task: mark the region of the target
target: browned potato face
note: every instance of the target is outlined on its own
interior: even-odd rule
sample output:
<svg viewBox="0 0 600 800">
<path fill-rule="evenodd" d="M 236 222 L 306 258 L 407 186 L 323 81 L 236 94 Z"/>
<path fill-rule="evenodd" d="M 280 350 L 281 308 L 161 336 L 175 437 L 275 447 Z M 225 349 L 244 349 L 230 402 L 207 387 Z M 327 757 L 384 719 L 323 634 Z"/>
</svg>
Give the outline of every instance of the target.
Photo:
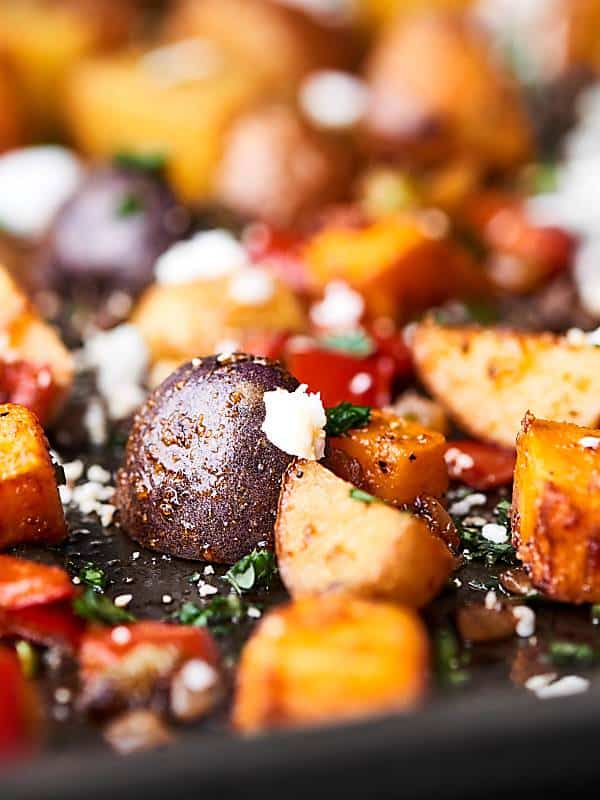
<svg viewBox="0 0 600 800">
<path fill-rule="evenodd" d="M 538 419 L 528 413 L 517 440 L 517 457 L 513 501 L 513 542 L 530 575 L 533 585 L 555 600 L 572 603 L 600 602 L 600 430 Z"/>
<path fill-rule="evenodd" d="M 304 74 L 320 67 L 340 66 L 347 60 L 350 37 L 325 28 L 299 10 L 281 4 L 275 0 L 177 0 L 166 18 L 164 31 L 167 38 L 177 40 L 200 37 L 213 41 L 255 72 L 263 74 L 271 87 L 290 93 Z"/>
<path fill-rule="evenodd" d="M 428 645 L 426 631 L 415 612 L 385 603 L 372 603 L 342 595 L 306 598 L 269 612 L 243 650 L 238 676 L 233 718 L 235 728 L 247 734 L 275 728 L 327 724 L 384 713 L 411 709 L 420 702 L 426 687 L 428 667 Z"/>
<path fill-rule="evenodd" d="M 412 503 L 418 495 L 425 494 L 440 498 L 448 488 L 448 471 L 444 456 L 446 448 L 446 438 L 436 431 L 430 430 L 416 422 L 405 419 L 387 411 L 372 410 L 368 425 L 363 428 L 355 428 L 340 436 L 330 438 L 327 443 L 331 451 L 340 451 L 348 458 L 347 462 L 333 458 L 329 466 L 336 474 L 384 500 L 398 506 Z M 353 467 L 352 462 L 358 466 L 358 475 Z M 343 466 L 350 461 L 350 469 Z"/>
<path fill-rule="evenodd" d="M 222 203 L 244 216 L 259 219 L 284 227 L 292 225 L 310 212 L 318 210 L 323 204 L 340 199 L 348 192 L 351 175 L 351 156 L 344 144 L 309 128 L 291 107 L 280 105 L 269 105 L 240 118 L 227 135 L 223 157 L 216 179 L 216 194 Z"/>
<path fill-rule="evenodd" d="M 407 18 L 400 16 L 383 31 L 369 62 L 367 72 L 372 92 L 372 101 L 366 124 L 366 132 L 375 150 L 418 162 L 437 161 L 451 156 L 468 159 L 495 168 L 510 168 L 526 158 L 530 150 L 530 133 L 521 100 L 509 77 L 491 57 L 489 44 L 463 14 L 425 13 Z"/>
<path fill-rule="evenodd" d="M 589 344 L 571 344 L 566 338 L 549 334 L 525 333 L 503 329 L 484 329 L 476 327 L 448 327 L 430 322 L 417 326 L 412 342 L 413 355 L 418 374 L 424 384 L 462 429 L 476 437 L 507 448 L 513 448 L 523 415 L 529 410 L 544 418 L 593 426 L 600 420 L 600 349 Z"/>
<path fill-rule="evenodd" d="M 275 529 L 276 550 L 281 578 L 292 596 L 342 591 L 374 599 L 392 600 L 415 607 L 424 606 L 433 599 L 450 575 L 454 566 L 454 560 L 445 542 L 431 531 L 425 521 L 408 512 L 402 512 L 363 493 L 316 462 L 299 460 L 288 468 L 283 481 Z"/>
</svg>

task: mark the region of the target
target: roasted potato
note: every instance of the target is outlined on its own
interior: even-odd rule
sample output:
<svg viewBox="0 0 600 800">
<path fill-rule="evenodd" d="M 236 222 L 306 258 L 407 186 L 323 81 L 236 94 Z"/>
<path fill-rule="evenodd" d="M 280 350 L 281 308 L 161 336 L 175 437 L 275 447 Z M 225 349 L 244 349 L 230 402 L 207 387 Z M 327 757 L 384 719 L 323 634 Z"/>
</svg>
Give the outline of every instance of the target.
<svg viewBox="0 0 600 800">
<path fill-rule="evenodd" d="M 474 0 L 358 0 L 353 4 L 360 22 L 370 27 L 380 28 L 386 26 L 394 19 L 402 15 L 409 15 L 423 9 L 440 8 L 453 8 L 462 9 L 472 4 Z"/>
<path fill-rule="evenodd" d="M 373 599 L 387 599 L 417 607 L 424 606 L 435 597 L 451 573 L 454 566 L 454 559 L 445 542 L 432 532 L 424 520 L 379 502 L 314 461 L 299 460 L 288 467 L 283 480 L 275 528 L 276 550 L 281 578 L 292 596 L 342 591 Z"/>
<path fill-rule="evenodd" d="M 274 522 L 281 478 L 292 457 L 273 445 L 261 430 L 265 417 L 264 393 L 279 388 L 294 391 L 299 383 L 277 363 L 248 355 L 236 354 L 194 360 L 180 368 L 152 393 L 135 418 L 127 445 L 124 464 L 118 474 L 115 500 L 123 527 L 133 538 L 151 549 L 185 558 L 234 563 L 260 543 L 272 546 Z"/>
<path fill-rule="evenodd" d="M 264 76 L 269 86 L 285 93 L 293 93 L 298 82 L 307 72 L 323 67 L 343 66 L 349 54 L 349 36 L 337 36 L 330 30 L 318 24 L 316 20 L 299 10 L 271 0 L 204 0 L 179 0 L 173 4 L 164 22 L 164 37 L 175 41 L 197 36 L 210 40 L 250 69 Z"/>
<path fill-rule="evenodd" d="M 244 648 L 238 673 L 233 716 L 234 726 L 241 732 L 250 734 L 273 728 L 329 724 L 388 712 L 410 710 L 420 703 L 426 687 L 428 671 L 428 642 L 424 627 L 413 611 L 384 603 L 374 603 L 341 595 L 305 598 L 271 611 L 263 620 Z"/>
<path fill-rule="evenodd" d="M 162 153 L 167 159 L 167 176 L 182 200 L 193 203 L 206 198 L 212 188 L 214 174 L 221 155 L 224 134 L 235 117 L 256 101 L 265 91 L 264 79 L 251 70 L 224 59 L 209 43 L 193 40 L 143 54 L 135 53 L 87 60 L 71 75 L 66 92 L 66 113 L 72 136 L 85 153 L 98 157 L 110 157 L 119 151 Z"/>
<path fill-rule="evenodd" d="M 42 423 L 50 420 L 60 408 L 70 389 L 74 370 L 72 356 L 65 347 L 54 329 L 41 320 L 26 297 L 6 271 L 0 267 L 0 360 L 9 363 L 21 362 L 32 367 L 47 369 L 50 374 L 40 380 L 37 390 L 43 390 L 44 400 L 42 405 L 33 405 L 34 410 L 43 412 Z M 0 386 L 0 397 L 6 388 Z"/>
<path fill-rule="evenodd" d="M 490 46 L 479 29 L 464 15 L 440 12 L 432 12 L 405 17 L 401 15 L 386 27 L 372 53 L 367 68 L 367 76 L 371 90 L 371 101 L 365 124 L 367 135 L 375 152 L 390 154 L 411 162 L 430 163 L 450 158 L 466 159 L 497 169 L 508 169 L 520 163 L 530 154 L 531 136 L 525 111 L 517 90 L 499 63 L 492 59 Z"/>
<path fill-rule="evenodd" d="M 566 338 L 543 333 L 527 333 L 504 329 L 485 329 L 474 326 L 454 327 L 439 325 L 431 321 L 420 325 L 415 329 L 412 341 L 413 356 L 419 377 L 436 400 L 440 402 L 464 431 L 505 448 L 514 448 L 521 421 L 527 409 L 544 418 L 592 426 L 596 425 L 600 417 L 600 349 L 588 344 L 571 344 Z"/>
<path fill-rule="evenodd" d="M 410 389 L 402 393 L 387 410 L 394 414 L 407 420 L 417 422 L 425 427 L 445 435 L 449 432 L 449 423 L 443 407 L 438 403 Z"/>
<path fill-rule="evenodd" d="M 292 107 L 278 103 L 266 105 L 239 118 L 225 137 L 223 156 L 215 181 L 215 195 L 221 203 L 245 217 L 258 219 L 283 228 L 292 226 L 325 204 L 342 199 L 348 195 L 352 171 L 352 152 L 344 142 L 310 128 Z"/>
<path fill-rule="evenodd" d="M 244 334 L 250 332 L 287 331 L 300 334 L 306 327 L 305 314 L 299 302 L 291 290 L 279 280 L 271 279 L 272 295 L 262 302 L 244 304 L 232 297 L 229 290 L 235 278 L 231 277 L 177 284 L 154 284 L 143 295 L 133 313 L 132 320 L 139 329 L 149 348 L 153 363 L 166 360 L 178 365 L 197 356 L 203 356 L 222 350 L 226 341 L 236 343 L 233 349 L 239 349 Z"/>
<path fill-rule="evenodd" d="M 534 585 L 555 600 L 572 603 L 600 602 L 600 450 L 600 430 L 562 422 L 545 421 L 527 413 L 518 436 L 512 515 L 513 541 Z"/>
<path fill-rule="evenodd" d="M 327 227 L 309 240 L 304 253 L 310 275 L 315 285 L 321 287 L 336 279 L 344 280 L 363 294 L 370 316 L 403 317 L 452 297 L 481 294 L 485 285 L 480 271 L 465 253 L 443 238 L 446 219 L 440 211 L 435 220 L 441 224 L 442 231 L 432 232 L 420 217 L 406 214 L 383 218 L 363 228 Z"/>
<path fill-rule="evenodd" d="M 444 457 L 446 446 L 445 437 L 441 434 L 387 411 L 372 410 L 367 427 L 349 429 L 344 435 L 328 438 L 330 456 L 328 465 L 340 477 L 355 484 L 385 501 L 398 506 L 412 503 L 418 495 L 424 494 L 439 497 L 443 496 L 448 487 L 448 471 Z"/>
<path fill-rule="evenodd" d="M 0 548 L 4 548 L 29 541 L 54 545 L 66 537 L 67 531 L 64 515 L 57 487 L 54 469 L 43 430 L 33 413 L 21 406 L 6 404 L 0 406 Z"/>
</svg>

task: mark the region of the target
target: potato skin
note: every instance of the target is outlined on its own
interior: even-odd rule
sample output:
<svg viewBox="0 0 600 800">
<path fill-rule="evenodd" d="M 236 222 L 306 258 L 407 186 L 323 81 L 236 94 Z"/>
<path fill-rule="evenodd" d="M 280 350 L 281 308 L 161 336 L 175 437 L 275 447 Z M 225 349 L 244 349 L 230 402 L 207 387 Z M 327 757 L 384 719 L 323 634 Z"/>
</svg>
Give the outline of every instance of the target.
<svg viewBox="0 0 600 800">
<path fill-rule="evenodd" d="M 418 376 L 435 399 L 439 401 L 462 429 L 476 437 L 505 448 L 513 448 L 523 415 L 529 410 L 536 416 L 588 426 L 596 426 L 600 417 L 600 350 L 590 345 L 571 344 L 563 337 L 542 333 L 525 333 L 508 329 L 485 329 L 475 326 L 444 326 L 430 321 L 416 327 L 412 340 L 413 357 Z"/>
<path fill-rule="evenodd" d="M 360 465 L 360 476 L 356 482 L 355 470 L 344 470 L 343 461 L 334 462 L 331 467 L 338 476 L 357 485 L 385 501 L 398 506 L 412 503 L 418 495 L 424 494 L 439 497 L 443 496 L 449 486 L 448 471 L 444 458 L 446 443 L 444 435 L 386 411 L 372 410 L 368 426 L 352 429 L 341 436 L 328 438 L 328 445 L 331 450 L 340 450 Z"/>
<path fill-rule="evenodd" d="M 553 599 L 571 603 L 600 602 L 600 449 L 586 447 L 579 443 L 585 436 L 600 440 L 600 430 L 538 419 L 527 413 L 517 440 L 517 457 L 513 498 L 513 542 L 535 586 Z"/>
<path fill-rule="evenodd" d="M 45 435 L 35 415 L 20 405 L 4 404 L 0 406 L 0 549 L 27 542 L 56 544 L 66 537 L 67 531 L 63 510 L 57 487 L 55 475 Z"/>
<path fill-rule="evenodd" d="M 265 417 L 264 392 L 280 387 L 292 392 L 299 383 L 277 363 L 248 355 L 236 354 L 231 356 L 197 359 L 182 366 L 159 386 L 136 415 L 127 445 L 124 464 L 117 476 L 116 502 L 123 528 L 137 541 L 148 548 L 184 558 L 233 563 L 261 542 L 273 546 L 273 529 L 281 476 L 292 458 L 269 442 L 260 429 Z"/>
<path fill-rule="evenodd" d="M 233 723 L 237 730 L 249 734 L 271 729 L 308 725 L 323 725 L 395 711 L 407 711 L 418 705 L 425 693 L 428 671 L 428 643 L 425 628 L 414 611 L 384 603 L 375 603 L 340 595 L 304 598 L 273 610 L 263 619 L 243 650 L 237 678 Z"/>
<path fill-rule="evenodd" d="M 367 503 L 350 495 L 354 487 L 316 462 L 298 460 L 288 467 L 283 479 L 275 529 L 276 552 L 282 581 L 293 597 L 334 592 L 344 592 L 370 599 L 390 600 L 414 607 L 422 607 L 434 598 L 450 575 L 455 565 L 454 559 L 445 542 L 420 517 L 377 502 Z"/>
</svg>

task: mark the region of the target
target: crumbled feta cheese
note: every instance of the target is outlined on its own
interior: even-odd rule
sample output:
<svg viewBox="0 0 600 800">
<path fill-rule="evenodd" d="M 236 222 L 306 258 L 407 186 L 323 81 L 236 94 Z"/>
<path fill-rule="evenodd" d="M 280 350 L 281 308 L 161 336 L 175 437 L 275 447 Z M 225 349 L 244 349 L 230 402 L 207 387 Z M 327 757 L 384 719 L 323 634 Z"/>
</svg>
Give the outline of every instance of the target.
<svg viewBox="0 0 600 800">
<path fill-rule="evenodd" d="M 71 690 L 65 687 L 59 687 L 55 690 L 54 695 L 55 701 L 60 704 L 66 704 L 70 702 L 72 695 Z"/>
<path fill-rule="evenodd" d="M 484 605 L 486 609 L 491 610 L 497 610 L 501 608 L 496 592 L 493 590 L 489 590 L 486 594 L 484 601 Z"/>
<path fill-rule="evenodd" d="M 163 594 L 161 600 L 163 604 L 169 604 L 173 602 L 173 599 L 171 595 L 167 594 Z"/>
<path fill-rule="evenodd" d="M 117 507 L 108 502 L 113 496 L 115 490 L 113 486 L 108 486 L 92 480 L 75 486 L 59 486 L 59 494 L 63 505 L 73 505 L 84 515 L 95 513 L 99 518 L 102 526 L 107 527 L 112 523 Z"/>
<path fill-rule="evenodd" d="M 539 699 L 549 699 L 579 694 L 587 691 L 590 685 L 590 681 L 583 677 L 575 675 L 567 675 L 545 686 L 541 686 L 533 691 Z"/>
<path fill-rule="evenodd" d="M 158 82 L 166 88 L 170 88 L 194 81 L 206 80 L 221 70 L 224 63 L 224 55 L 216 43 L 207 38 L 196 37 L 163 46 L 150 51 L 141 59 L 141 67 Z"/>
<path fill-rule="evenodd" d="M 100 446 L 105 444 L 107 437 L 107 429 L 105 413 L 101 402 L 96 398 L 92 398 L 88 404 L 83 417 L 83 424 L 88 435 L 90 441 L 93 445 Z"/>
<path fill-rule="evenodd" d="M 203 574 L 204 576 L 208 576 L 214 574 L 215 571 L 213 566 L 212 565 L 208 565 L 204 567 Z"/>
<path fill-rule="evenodd" d="M 350 391 L 355 394 L 361 394 L 367 391 L 372 387 L 373 379 L 369 373 L 364 372 L 360 372 L 354 375 L 349 384 Z"/>
<path fill-rule="evenodd" d="M 131 559 L 135 561 L 135 560 L 139 559 L 139 558 L 141 554 L 139 551 L 134 551 L 131 556 Z"/>
<path fill-rule="evenodd" d="M 363 296 L 354 290 L 344 281 L 333 281 L 325 286 L 324 299 L 313 305 L 310 311 L 310 318 L 315 325 L 321 328 L 335 330 L 351 330 L 357 327 L 364 312 L 365 305 Z"/>
<path fill-rule="evenodd" d="M 253 606 L 249 606 L 246 613 L 248 617 L 252 618 L 257 619 L 261 617 L 261 610 Z"/>
<path fill-rule="evenodd" d="M 239 269 L 248 266 L 249 260 L 246 250 L 230 233 L 224 230 L 217 229 L 198 233 L 190 239 L 176 243 L 160 256 L 155 265 L 155 275 L 157 282 L 164 284 L 180 284 L 200 280 L 214 280 L 231 274 Z"/>
<path fill-rule="evenodd" d="M 56 146 L 36 146 L 12 151 L 0 156 L 0 222 L 5 229 L 18 236 L 26 238 L 37 238 L 43 234 L 57 211 L 75 190 L 82 178 L 83 172 L 80 162 L 69 150 Z"/>
<path fill-rule="evenodd" d="M 487 540 L 497 544 L 501 544 L 506 542 L 508 538 L 508 531 L 504 526 L 496 523 L 487 523 L 482 527 L 481 535 Z"/>
<path fill-rule="evenodd" d="M 115 644 L 123 646 L 127 644 L 131 641 L 132 636 L 130 631 L 127 627 L 123 626 L 117 626 L 112 630 L 111 634 L 111 638 Z"/>
<path fill-rule="evenodd" d="M 261 429 L 272 444 L 288 454 L 312 460 L 319 460 L 323 457 L 325 448 L 325 434 L 326 414 L 319 393 L 307 393 L 307 385 L 302 384 L 293 392 L 280 388 L 264 393 L 265 417 Z"/>
<path fill-rule="evenodd" d="M 106 528 L 112 524 L 116 510 L 116 506 L 109 504 L 102 504 L 95 509 L 100 521 L 102 527 Z"/>
<path fill-rule="evenodd" d="M 228 287 L 228 294 L 230 298 L 241 305 L 261 305 L 266 303 L 273 297 L 275 290 L 275 282 L 273 278 L 266 270 L 256 267 L 249 267 L 238 270 L 232 277 Z"/>
<path fill-rule="evenodd" d="M 595 450 L 600 447 L 600 438 L 592 436 L 586 436 L 581 438 L 578 442 L 578 444 L 586 449 L 590 449 Z"/>
<path fill-rule="evenodd" d="M 89 481 L 95 482 L 103 484 L 107 484 L 111 478 L 111 473 L 99 465 L 91 465 L 87 471 L 87 477 Z"/>
<path fill-rule="evenodd" d="M 473 507 L 484 505 L 486 502 L 486 496 L 481 493 L 473 493 L 453 503 L 449 508 L 449 514 L 456 516 L 467 516 Z"/>
<path fill-rule="evenodd" d="M 75 484 L 83 474 L 84 466 L 83 462 L 79 459 L 72 462 L 69 462 L 62 464 L 66 480 L 68 484 Z"/>
<path fill-rule="evenodd" d="M 535 675 L 526 680 L 524 686 L 529 690 L 535 692 L 539 689 L 547 686 L 557 679 L 557 673 L 545 673 L 541 674 Z"/>
<path fill-rule="evenodd" d="M 528 638 L 532 636 L 535 632 L 536 618 L 535 612 L 527 606 L 523 605 L 519 605 L 512 608 L 513 617 L 517 620 L 516 628 L 516 632 L 519 637 Z"/>
<path fill-rule="evenodd" d="M 341 129 L 353 127 L 362 119 L 367 109 L 369 93 L 367 86 L 362 80 L 349 73 L 333 70 L 324 70 L 310 73 L 301 84 L 298 98 L 300 107 L 307 118 L 318 127 L 332 129 Z"/>
<path fill-rule="evenodd" d="M 210 584 L 201 580 L 198 584 L 198 592 L 200 597 L 204 597 L 212 595 L 217 593 L 218 589 Z"/>
<path fill-rule="evenodd" d="M 587 332 L 585 332 L 578 328 L 571 328 L 565 333 L 566 342 L 572 346 L 600 346 L 600 328 Z"/>
<path fill-rule="evenodd" d="M 113 602 L 116 607 L 121 608 L 127 607 L 133 598 L 132 594 L 122 594 L 115 597 Z"/>
<path fill-rule="evenodd" d="M 83 349 L 78 356 L 79 364 L 82 369 L 95 369 L 98 388 L 107 405 L 109 416 L 113 419 L 123 419 L 136 410 L 145 398 L 146 392 L 142 386 L 149 362 L 149 354 L 147 346 L 139 331 L 134 325 L 126 323 L 118 326 L 108 331 L 95 333 L 85 341 Z"/>
<path fill-rule="evenodd" d="M 454 447 L 450 447 L 445 453 L 444 457 L 447 465 L 453 468 L 454 471 L 459 474 L 474 467 L 474 461 L 471 456 Z"/>
<path fill-rule="evenodd" d="M 217 684 L 219 678 L 218 674 L 214 668 L 206 662 L 200 659 L 191 659 L 185 663 L 181 670 L 180 675 L 186 689 L 193 692 L 199 692 L 208 689 Z"/>
</svg>

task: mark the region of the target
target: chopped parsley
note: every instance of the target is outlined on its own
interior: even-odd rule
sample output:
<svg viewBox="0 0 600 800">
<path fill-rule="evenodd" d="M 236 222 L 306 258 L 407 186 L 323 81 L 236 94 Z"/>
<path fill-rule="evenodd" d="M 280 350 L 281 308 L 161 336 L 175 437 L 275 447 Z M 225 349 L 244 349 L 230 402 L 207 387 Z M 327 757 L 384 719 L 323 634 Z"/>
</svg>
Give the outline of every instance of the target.
<svg viewBox="0 0 600 800">
<path fill-rule="evenodd" d="M 123 218 L 138 214 L 142 211 L 144 207 L 143 201 L 137 194 L 131 193 L 126 193 L 120 200 L 116 210 L 117 216 Z"/>
<path fill-rule="evenodd" d="M 470 680 L 470 673 L 465 668 L 468 660 L 465 654 L 461 654 L 457 638 L 453 631 L 449 628 L 442 628 L 437 631 L 434 638 L 434 648 L 436 675 L 440 684 L 444 687 L 456 688 L 466 685 Z"/>
<path fill-rule="evenodd" d="M 80 616 L 90 621 L 102 624 L 115 625 L 135 621 L 135 617 L 129 612 L 124 609 L 118 607 L 104 594 L 91 586 L 87 586 L 83 594 L 73 600 L 73 610 Z"/>
<path fill-rule="evenodd" d="M 221 595 L 215 597 L 204 606 L 200 606 L 190 601 L 184 603 L 175 615 L 178 621 L 183 624 L 201 627 L 209 627 L 215 635 L 227 633 L 230 625 L 238 621 L 246 611 L 246 605 L 239 595 L 234 593 L 225 596 Z"/>
<path fill-rule="evenodd" d="M 511 566 L 517 564 L 516 552 L 511 542 L 495 542 L 485 538 L 482 534 L 483 524 L 468 524 L 461 519 L 455 517 L 454 522 L 461 541 L 463 558 L 467 562 L 482 562 L 490 567 L 499 564 Z M 494 511 L 494 515 L 497 519 L 497 524 L 509 527 L 510 504 L 506 499 L 499 502 Z"/>
<path fill-rule="evenodd" d="M 497 519 L 498 524 L 505 526 L 508 529 L 510 526 L 511 502 L 505 499 L 498 502 L 493 512 Z"/>
<path fill-rule="evenodd" d="M 87 561 L 79 572 L 79 578 L 81 582 L 92 589 L 97 592 L 103 592 L 107 581 L 105 570 L 91 562 Z"/>
<path fill-rule="evenodd" d="M 531 177 L 531 188 L 534 194 L 543 194 L 555 192 L 558 185 L 558 169 L 557 164 L 550 162 L 541 162 L 536 164 Z"/>
<path fill-rule="evenodd" d="M 325 348 L 333 350 L 339 350 L 357 356 L 367 356 L 372 354 L 375 350 L 375 344 L 371 338 L 363 331 L 359 329 L 357 330 L 341 333 L 336 333 L 325 336 L 320 341 Z"/>
<path fill-rule="evenodd" d="M 272 551 L 255 549 L 232 566 L 224 575 L 224 579 L 228 581 L 237 593 L 241 594 L 245 591 L 262 586 L 268 586 L 277 571 Z"/>
<path fill-rule="evenodd" d="M 554 641 L 549 644 L 548 654 L 550 659 L 553 663 L 561 665 L 574 664 L 581 666 L 589 666 L 597 660 L 598 655 L 594 650 L 591 645 L 584 643 L 579 643 L 567 641 Z"/>
<path fill-rule="evenodd" d="M 113 160 L 116 165 L 123 168 L 135 170 L 148 173 L 159 173 L 163 171 L 166 165 L 166 155 L 161 152 L 133 152 L 124 151 L 116 153 Z"/>
<path fill-rule="evenodd" d="M 349 492 L 349 496 L 353 499 L 369 504 L 382 502 L 381 500 L 363 490 L 356 488 L 352 488 Z"/>
<path fill-rule="evenodd" d="M 370 406 L 362 406 L 354 405 L 348 401 L 344 401 L 337 405 L 326 409 L 326 414 L 327 420 L 325 428 L 327 436 L 338 436 L 346 432 L 351 429 L 360 428 L 367 426 L 370 420 L 371 410 Z"/>
</svg>

